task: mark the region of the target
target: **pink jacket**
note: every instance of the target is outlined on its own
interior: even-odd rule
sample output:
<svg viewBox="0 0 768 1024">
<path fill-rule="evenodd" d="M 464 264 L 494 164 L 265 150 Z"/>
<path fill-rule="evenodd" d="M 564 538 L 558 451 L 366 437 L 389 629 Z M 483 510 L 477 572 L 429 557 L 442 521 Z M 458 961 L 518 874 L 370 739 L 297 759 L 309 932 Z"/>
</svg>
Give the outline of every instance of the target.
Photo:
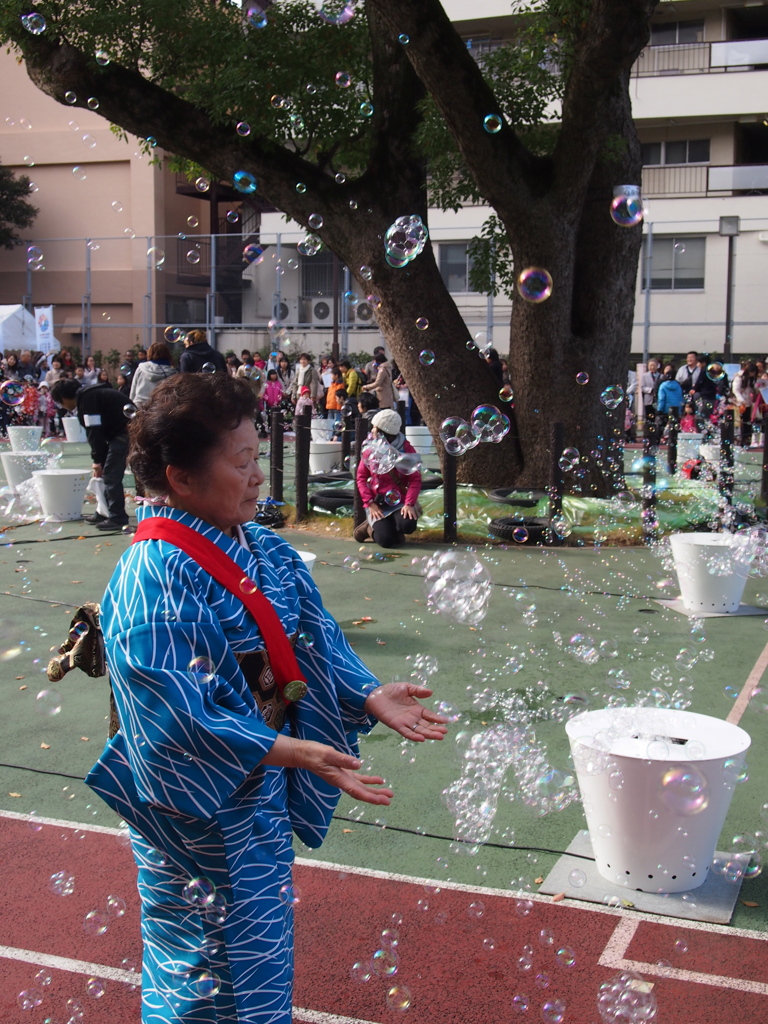
<svg viewBox="0 0 768 1024">
<path fill-rule="evenodd" d="M 403 504 L 415 505 L 421 489 L 422 479 L 419 471 L 409 475 L 402 474 L 395 470 L 380 475 L 372 471 L 364 454 L 357 468 L 356 481 L 365 509 L 374 503 L 376 496 L 385 494 L 393 488 L 399 491 Z M 403 445 L 402 453 L 415 453 L 414 447 L 406 440 Z"/>
<path fill-rule="evenodd" d="M 279 380 L 277 381 L 268 381 L 265 387 L 264 394 L 264 398 L 268 407 L 274 407 L 280 405 L 283 397 L 283 387 Z"/>
</svg>

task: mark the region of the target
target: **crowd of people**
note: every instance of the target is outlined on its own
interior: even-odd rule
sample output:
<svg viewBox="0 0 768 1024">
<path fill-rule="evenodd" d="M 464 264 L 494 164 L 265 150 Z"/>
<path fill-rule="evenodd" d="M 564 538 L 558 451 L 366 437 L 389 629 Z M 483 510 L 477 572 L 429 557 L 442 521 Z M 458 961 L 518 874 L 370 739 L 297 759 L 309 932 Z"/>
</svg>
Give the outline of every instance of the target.
<svg viewBox="0 0 768 1024">
<path fill-rule="evenodd" d="M 627 437 L 633 440 L 634 418 L 630 406 L 639 386 L 642 399 L 645 430 L 657 443 L 662 440 L 672 421 L 678 423 L 681 431 L 691 433 L 711 433 L 716 429 L 725 410 L 732 406 L 738 413 L 740 445 L 747 447 L 760 432 L 764 421 L 768 422 L 768 371 L 765 360 L 745 361 L 730 381 L 722 363 L 711 359 L 708 354 L 689 351 L 683 364 L 677 367 L 671 361 L 663 364 L 651 357 L 640 382 L 632 374 L 627 392 L 630 402 L 627 411 Z"/>
</svg>

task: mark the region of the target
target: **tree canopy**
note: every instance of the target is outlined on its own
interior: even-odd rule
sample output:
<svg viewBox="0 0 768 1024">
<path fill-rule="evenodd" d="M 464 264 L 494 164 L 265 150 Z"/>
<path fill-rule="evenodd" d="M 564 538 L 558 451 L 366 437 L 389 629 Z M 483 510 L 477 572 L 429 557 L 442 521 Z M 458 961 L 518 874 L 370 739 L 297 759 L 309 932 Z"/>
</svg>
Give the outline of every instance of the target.
<svg viewBox="0 0 768 1024">
<path fill-rule="evenodd" d="M 26 197 L 32 194 L 32 186 L 29 178 L 23 175 L 18 178 L 10 168 L 0 166 L 0 246 L 6 249 L 12 249 L 23 242 L 16 230 L 30 228 L 40 211 L 27 201 Z"/>
</svg>

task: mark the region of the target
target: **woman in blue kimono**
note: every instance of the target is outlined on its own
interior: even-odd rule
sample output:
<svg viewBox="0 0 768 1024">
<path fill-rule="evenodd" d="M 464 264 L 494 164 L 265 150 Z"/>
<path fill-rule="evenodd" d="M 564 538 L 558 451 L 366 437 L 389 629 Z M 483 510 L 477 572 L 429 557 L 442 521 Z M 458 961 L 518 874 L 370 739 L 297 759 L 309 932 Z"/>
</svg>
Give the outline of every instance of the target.
<svg viewBox="0 0 768 1024">
<path fill-rule="evenodd" d="M 142 1024 L 291 1024 L 293 967 L 292 832 L 310 847 L 322 842 L 341 791 L 373 804 L 388 804 L 392 795 L 379 778 L 358 775 L 357 738 L 379 720 L 411 740 L 442 739 L 445 719 L 418 703 L 432 691 L 405 682 L 380 686 L 329 615 L 300 556 L 286 541 L 252 522 L 263 474 L 259 467 L 252 389 L 225 375 L 181 374 L 161 384 L 131 423 L 130 465 L 148 494 L 164 498 L 139 510 L 140 520 L 156 517 L 185 525 L 233 560 L 242 576 L 243 596 L 221 584 L 175 542 L 146 538 L 132 544 L 118 564 L 102 603 L 102 627 L 120 727 L 86 781 L 128 822 L 139 872 L 144 950 L 142 984 Z M 278 686 L 270 664 L 272 645 L 242 601 L 256 587 L 269 600 L 293 648 L 307 691 L 299 700 Z"/>
</svg>

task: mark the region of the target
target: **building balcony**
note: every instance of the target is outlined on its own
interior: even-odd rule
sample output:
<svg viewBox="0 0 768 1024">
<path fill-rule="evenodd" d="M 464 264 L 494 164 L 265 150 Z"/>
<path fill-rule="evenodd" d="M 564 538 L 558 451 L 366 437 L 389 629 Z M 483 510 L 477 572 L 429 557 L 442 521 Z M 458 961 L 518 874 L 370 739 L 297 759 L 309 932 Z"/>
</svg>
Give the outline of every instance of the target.
<svg viewBox="0 0 768 1024">
<path fill-rule="evenodd" d="M 737 193 L 750 193 L 763 194 L 768 192 L 768 165 L 749 164 L 716 166 L 705 165 L 649 166 L 643 167 L 642 184 L 643 195 L 649 198 L 692 197 L 722 196 Z"/>
<path fill-rule="evenodd" d="M 645 48 L 633 66 L 631 73 L 633 77 L 696 74 L 742 70 L 751 70 L 768 64 L 768 39 L 739 40 L 651 46 Z"/>
</svg>

